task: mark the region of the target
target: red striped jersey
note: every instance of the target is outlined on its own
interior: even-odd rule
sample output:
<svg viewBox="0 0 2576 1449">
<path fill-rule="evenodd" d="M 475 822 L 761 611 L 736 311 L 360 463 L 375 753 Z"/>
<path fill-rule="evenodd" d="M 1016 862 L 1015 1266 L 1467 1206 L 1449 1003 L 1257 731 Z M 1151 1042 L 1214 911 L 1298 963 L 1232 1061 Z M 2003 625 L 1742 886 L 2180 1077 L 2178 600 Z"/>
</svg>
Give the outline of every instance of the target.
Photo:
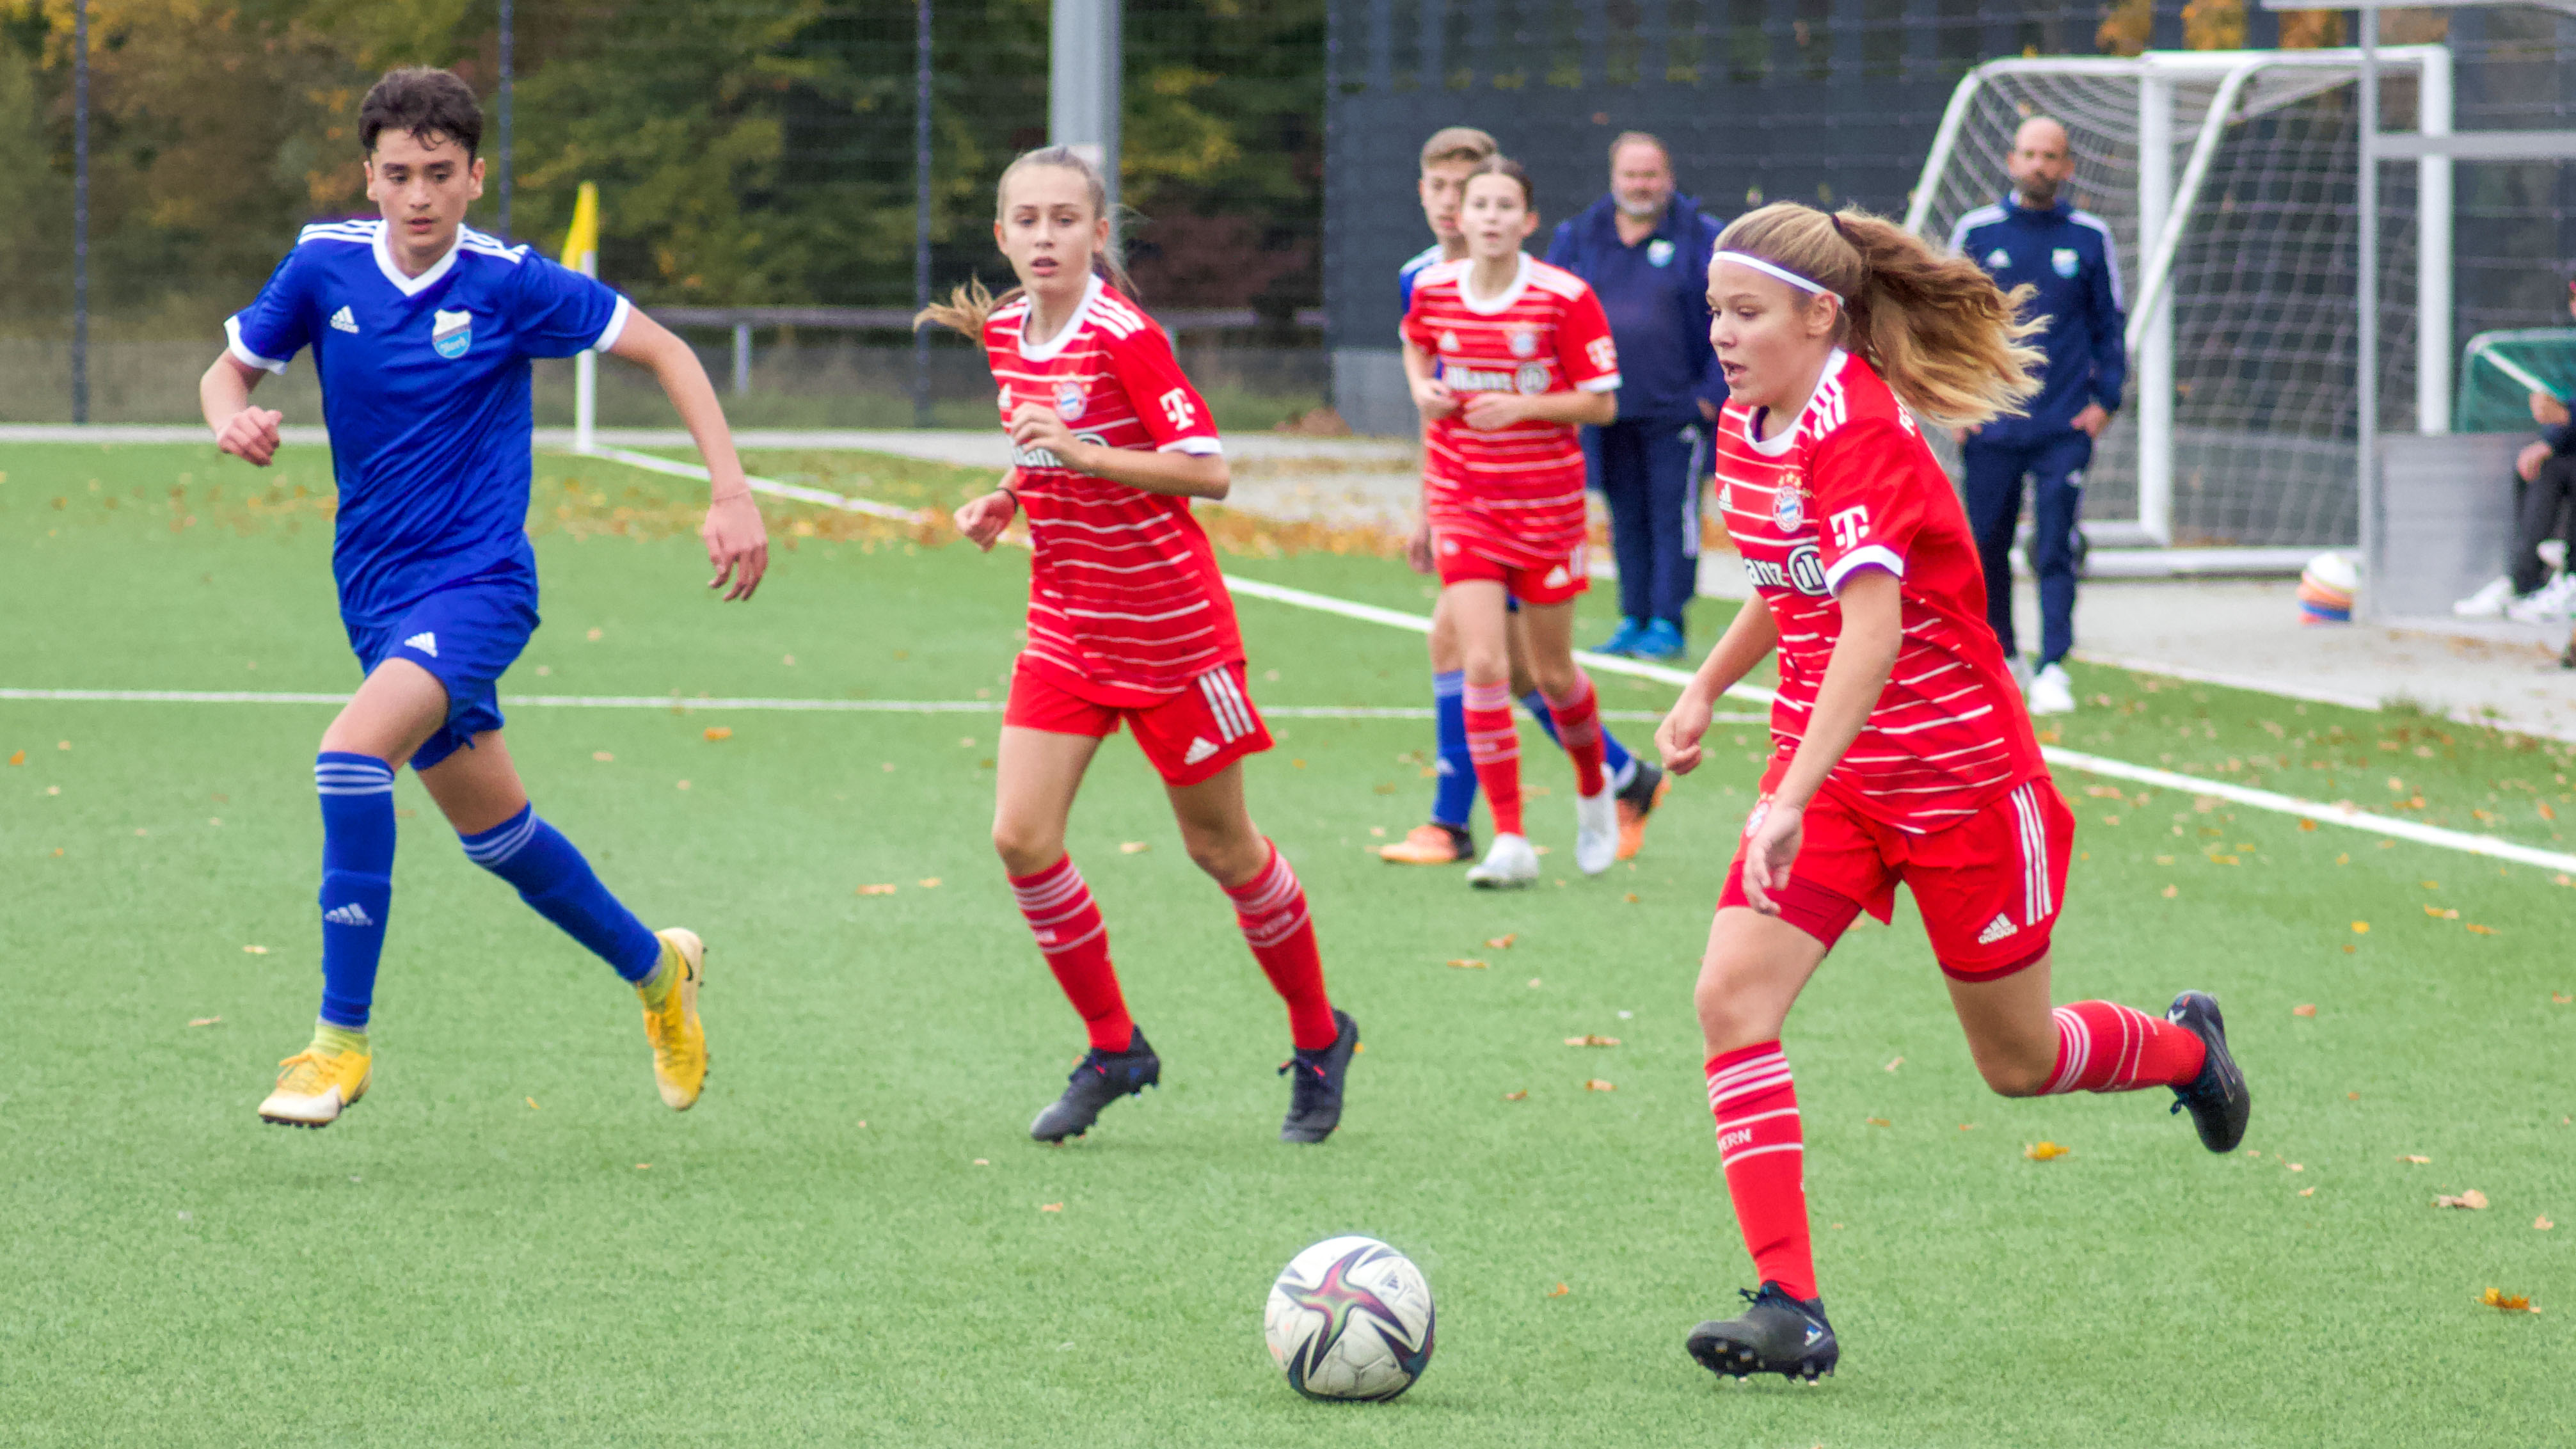
<svg viewBox="0 0 2576 1449">
<path fill-rule="evenodd" d="M 1067 469 L 1050 451 L 1014 447 L 1014 482 L 1033 540 L 1026 657 L 1080 697 L 1115 707 L 1147 707 L 1191 686 L 1200 675 L 1244 658 L 1234 613 L 1206 536 L 1182 497 L 1153 493 Z M 1083 440 L 1112 448 L 1218 455 L 1221 442 L 1205 403 L 1178 367 L 1168 337 L 1135 304 L 1094 276 L 1071 323 L 1046 343 L 1029 343 L 1023 331 L 1031 303 L 1024 296 L 994 311 L 983 331 L 1003 425 L 1022 402 L 1050 406 Z"/>
<path fill-rule="evenodd" d="M 1406 339 L 1438 359 L 1440 376 L 1455 393 L 1504 392 L 1533 395 L 1570 391 L 1611 391 L 1620 385 L 1616 350 L 1601 305 L 1587 283 L 1570 272 L 1520 254 L 1513 282 L 1497 297 L 1477 297 L 1467 290 L 1473 258 L 1429 264 L 1416 274 L 1402 331 Z M 1439 535 L 1464 539 L 1477 553 L 1516 567 L 1546 568 L 1563 562 L 1586 537 L 1585 466 L 1575 426 L 1531 420 L 1489 432 L 1468 427 L 1462 411 L 1428 423 L 1425 440 L 1426 503 L 1431 526 Z"/>
<path fill-rule="evenodd" d="M 1888 683 L 1862 732 L 1828 777 L 1826 787 L 1856 811 L 1909 833 L 1929 833 L 1958 822 L 2024 781 L 2046 773 L 2036 738 L 1987 617 L 1982 571 L 1963 509 L 1940 465 L 1885 382 L 1867 362 L 1836 349 L 1800 418 L 1765 441 L 1754 436 L 1766 413 L 1731 402 L 1722 414 L 1715 456 L 1721 515 L 1751 578 L 1777 621 L 1779 687 L 1771 719 L 1777 757 L 1787 759 L 1802 737 L 1842 623 L 1835 593 L 1857 569 L 1881 568 L 1901 580 L 1902 643 Z"/>
</svg>

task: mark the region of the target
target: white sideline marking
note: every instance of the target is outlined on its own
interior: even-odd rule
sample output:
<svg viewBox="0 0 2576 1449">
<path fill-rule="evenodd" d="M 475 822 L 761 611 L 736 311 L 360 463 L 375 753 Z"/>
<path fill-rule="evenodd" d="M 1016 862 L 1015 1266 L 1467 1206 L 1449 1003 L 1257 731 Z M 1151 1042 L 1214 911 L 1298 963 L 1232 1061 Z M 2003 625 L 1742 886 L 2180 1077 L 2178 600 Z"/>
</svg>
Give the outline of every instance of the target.
<svg viewBox="0 0 2576 1449">
<path fill-rule="evenodd" d="M 2320 821 L 2442 848 L 2576 873 L 2576 856 L 2267 791 L 2215 781 L 2044 744 L 2041 752 L 2048 763 L 2097 775 L 2225 799 L 2254 809 Z M 1376 624 L 1427 634 L 1430 618 L 1287 587 L 1222 575 L 1231 592 Z M 1576 657 L 1587 669 L 1687 686 L 1691 672 L 1646 662 L 1578 651 Z M 754 479 L 753 487 L 817 503 L 885 516 L 888 510 L 910 522 L 918 516 L 883 504 L 806 489 L 786 492 L 792 486 Z M 668 473 L 705 480 L 706 469 L 638 454 L 600 453 Z M 1739 683 L 1727 697 L 1768 705 L 1776 697 L 1773 691 Z"/>
<path fill-rule="evenodd" d="M 890 504 L 787 483 L 756 476 L 746 476 L 750 487 L 759 492 L 900 522 L 919 523 L 930 515 Z M 709 474 L 702 465 L 684 463 L 630 450 L 608 447 L 595 447 L 587 454 L 648 471 L 707 482 Z"/>
<path fill-rule="evenodd" d="M 916 714 L 992 714 L 1004 708 L 1001 701 L 846 700 L 766 697 L 691 698 L 647 696 L 512 695 L 499 701 L 509 708 L 573 708 L 650 709 L 681 713 L 724 711 Z M 0 688 L 0 701 L 311 705 L 345 706 L 349 695 L 303 692 L 192 691 Z M 1431 720 L 1434 711 L 1418 707 L 1312 706 L 1264 706 L 1260 711 L 1266 718 L 1357 720 Z M 1660 722 L 1661 712 L 1603 711 L 1603 718 L 1625 722 Z M 1740 724 L 1765 722 L 1763 715 L 1719 714 L 1716 722 Z"/>
</svg>

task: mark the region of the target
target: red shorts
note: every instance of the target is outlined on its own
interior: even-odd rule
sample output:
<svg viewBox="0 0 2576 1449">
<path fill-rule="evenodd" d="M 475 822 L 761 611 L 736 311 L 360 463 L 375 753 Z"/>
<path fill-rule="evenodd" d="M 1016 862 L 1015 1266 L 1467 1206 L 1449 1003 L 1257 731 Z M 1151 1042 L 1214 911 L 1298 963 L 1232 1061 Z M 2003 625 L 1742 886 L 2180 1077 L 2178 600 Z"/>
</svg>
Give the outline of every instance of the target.
<svg viewBox="0 0 2576 1449">
<path fill-rule="evenodd" d="M 1444 533 L 1436 539 L 1435 556 L 1443 586 L 1468 581 L 1491 581 L 1503 584 L 1509 597 L 1524 604 L 1542 606 L 1568 602 L 1588 590 L 1587 542 L 1578 540 L 1564 559 L 1544 567 L 1526 567 L 1501 561 L 1480 550 L 1475 538 Z"/>
<path fill-rule="evenodd" d="M 1892 914 L 1895 884 L 1902 879 L 1916 899 L 1937 961 L 1946 975 L 1965 981 L 2000 980 L 2044 956 L 2061 905 L 2075 818 L 2044 775 L 2025 782 L 1963 821 L 1930 835 L 1912 836 L 1855 811 L 1823 792 L 1804 811 L 1803 840 L 1787 885 L 1770 893 L 1785 920 L 1831 948 L 1861 909 L 1886 922 Z M 1743 856 L 1740 846 L 1721 893 L 1720 908 L 1749 905 L 1742 882 Z M 1763 783 L 1765 797 L 1786 763 L 1776 761 Z"/>
<path fill-rule="evenodd" d="M 1052 674 L 1032 666 L 1024 653 L 1015 667 L 1004 716 L 1004 725 L 1102 739 L 1116 732 L 1123 719 L 1133 731 L 1143 752 L 1168 785 L 1187 786 L 1203 782 L 1243 757 L 1269 749 L 1273 742 L 1250 700 L 1243 664 L 1221 666 L 1198 676 L 1192 687 L 1143 707 L 1110 705 L 1083 698 Z"/>
</svg>

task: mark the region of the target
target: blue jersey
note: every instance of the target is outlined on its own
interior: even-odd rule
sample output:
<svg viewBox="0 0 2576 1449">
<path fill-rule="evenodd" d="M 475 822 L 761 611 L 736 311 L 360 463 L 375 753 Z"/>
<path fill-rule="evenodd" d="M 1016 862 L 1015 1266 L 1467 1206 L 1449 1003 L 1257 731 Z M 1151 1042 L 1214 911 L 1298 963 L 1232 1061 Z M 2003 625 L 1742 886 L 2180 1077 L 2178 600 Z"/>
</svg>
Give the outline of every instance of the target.
<svg viewBox="0 0 2576 1449">
<path fill-rule="evenodd" d="M 1557 227 L 1546 260 L 1583 277 L 1600 299 L 1618 349 L 1621 377 L 1619 420 L 1687 424 L 1701 421 L 1700 402 L 1721 408 L 1729 396 L 1710 338 L 1711 315 L 1707 299 L 1709 262 L 1723 226 L 1688 196 L 1674 196 L 1651 234 L 1632 247 L 1619 238 L 1615 197 L 1607 197 Z"/>
<path fill-rule="evenodd" d="M 252 305 L 226 321 L 230 351 L 241 362 L 281 375 L 298 350 L 311 346 L 320 380 L 338 491 L 334 567 L 344 619 L 354 633 L 384 625 L 429 593 L 463 580 L 493 576 L 523 579 L 533 594 L 535 565 L 525 532 L 532 467 L 531 359 L 612 347 L 631 313 L 628 300 L 595 280 L 466 227 L 449 254 L 419 277 L 404 277 L 389 252 L 381 219 L 308 225 Z"/>
<path fill-rule="evenodd" d="M 2027 404 L 2027 416 L 1997 418 L 1978 434 L 1993 441 L 2036 440 L 2066 432 L 2076 414 L 2093 402 L 2114 413 L 2120 408 L 2126 375 L 2125 310 L 2114 238 L 2105 222 L 2062 201 L 2043 212 L 2024 208 L 2014 195 L 1997 204 L 1972 210 L 1960 218 L 1951 236 L 1952 249 L 1986 269 L 2005 292 L 2026 283 L 2037 290 L 2024 315 L 2048 318 L 2048 327 L 2030 341 L 2045 354 L 2041 393 Z"/>
<path fill-rule="evenodd" d="M 1419 273 L 1445 259 L 1442 244 L 1436 243 L 1401 264 L 1398 276 L 1401 310 L 1408 313 L 1414 285 Z"/>
</svg>

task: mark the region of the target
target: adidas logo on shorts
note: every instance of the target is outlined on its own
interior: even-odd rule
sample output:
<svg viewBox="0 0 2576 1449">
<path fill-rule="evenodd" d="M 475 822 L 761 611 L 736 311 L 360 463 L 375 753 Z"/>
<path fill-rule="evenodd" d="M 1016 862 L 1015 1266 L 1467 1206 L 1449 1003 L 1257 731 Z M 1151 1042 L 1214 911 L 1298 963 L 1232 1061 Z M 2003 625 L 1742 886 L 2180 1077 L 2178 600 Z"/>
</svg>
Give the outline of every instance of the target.
<svg viewBox="0 0 2576 1449">
<path fill-rule="evenodd" d="M 437 658 L 438 654 L 434 632 L 425 631 L 403 641 L 404 647 L 415 649 L 433 658 Z"/>
<path fill-rule="evenodd" d="M 1184 764 L 1194 765 L 1218 753 L 1219 747 L 1202 737 L 1195 737 L 1184 756 Z"/>
<path fill-rule="evenodd" d="M 1999 913 L 1980 935 L 1977 943 L 1981 945 L 1991 944 L 2016 933 L 2019 928 L 2004 914 Z"/>
<path fill-rule="evenodd" d="M 346 926 L 367 927 L 376 924 L 359 903 L 354 902 L 325 912 L 323 918 L 327 922 Z"/>
</svg>

